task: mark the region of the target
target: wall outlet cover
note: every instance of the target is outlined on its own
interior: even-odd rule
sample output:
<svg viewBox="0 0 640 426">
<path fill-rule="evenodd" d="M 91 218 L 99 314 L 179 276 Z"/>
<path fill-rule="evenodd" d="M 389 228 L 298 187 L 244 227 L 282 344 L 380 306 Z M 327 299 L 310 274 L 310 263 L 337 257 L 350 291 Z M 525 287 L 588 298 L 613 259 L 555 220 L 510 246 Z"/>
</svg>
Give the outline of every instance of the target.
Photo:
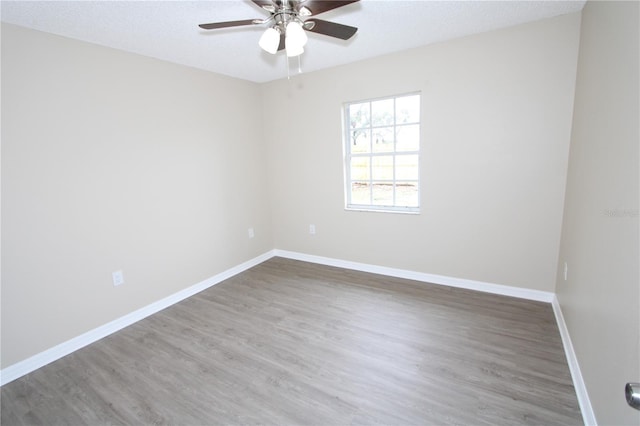
<svg viewBox="0 0 640 426">
<path fill-rule="evenodd" d="M 112 273 L 113 284 L 114 286 L 118 286 L 124 284 L 124 279 L 123 272 L 124 271 L 120 270 Z"/>
</svg>

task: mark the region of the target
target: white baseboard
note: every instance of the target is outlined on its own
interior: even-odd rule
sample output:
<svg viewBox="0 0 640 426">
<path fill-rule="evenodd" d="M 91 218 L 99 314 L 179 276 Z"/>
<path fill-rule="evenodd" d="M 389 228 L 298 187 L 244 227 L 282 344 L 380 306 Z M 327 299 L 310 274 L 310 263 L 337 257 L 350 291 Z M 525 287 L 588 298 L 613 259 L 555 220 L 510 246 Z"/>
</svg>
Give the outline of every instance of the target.
<svg viewBox="0 0 640 426">
<path fill-rule="evenodd" d="M 468 289 L 490 293 L 544 302 L 551 303 L 563 344 L 584 423 L 587 426 L 597 426 L 596 420 L 585 385 L 558 300 L 555 293 L 507 286 L 471 280 L 450 277 L 360 263 L 276 249 L 273 255 L 286 258 L 337 267 L 414 280 L 424 282 Z"/>
<path fill-rule="evenodd" d="M 399 269 L 312 255 L 284 250 L 274 249 L 192 286 L 69 340 L 4 369 L 0 370 L 0 387 L 113 333 L 225 280 L 263 262 L 275 256 L 372 273 L 430 283 L 443 285 L 544 302 L 551 303 L 558 325 L 585 425 L 597 425 L 595 417 L 558 301 L 554 293 L 508 286 Z"/>
<path fill-rule="evenodd" d="M 187 288 L 108 323 L 80 335 L 17 363 L 5 368 L 0 371 L 0 386 L 4 385 L 86 346 L 139 321 L 155 313 L 244 271 L 269 259 L 274 256 L 274 251 L 272 250 Z"/>
<path fill-rule="evenodd" d="M 508 286 L 471 280 L 418 272 L 407 270 L 380 266 L 306 254 L 276 249 L 274 250 L 275 256 L 314 263 L 373 273 L 395 277 L 436 284 L 479 291 L 489 293 L 551 303 L 554 297 L 554 293 L 537 290 Z"/>
<path fill-rule="evenodd" d="M 552 301 L 553 310 L 556 320 L 564 348 L 577 397 L 583 418 L 583 421 L 586 426 L 597 426 L 597 422 L 595 416 L 581 372 L 578 362 L 562 312 L 559 302 L 555 294 Z"/>
</svg>

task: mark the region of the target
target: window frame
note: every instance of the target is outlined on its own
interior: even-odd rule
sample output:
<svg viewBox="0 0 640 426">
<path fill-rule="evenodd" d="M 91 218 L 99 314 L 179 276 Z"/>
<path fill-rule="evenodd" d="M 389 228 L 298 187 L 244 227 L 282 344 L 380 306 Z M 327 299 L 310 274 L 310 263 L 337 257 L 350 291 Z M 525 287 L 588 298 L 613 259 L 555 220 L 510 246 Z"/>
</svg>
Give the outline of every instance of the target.
<svg viewBox="0 0 640 426">
<path fill-rule="evenodd" d="M 421 166 L 421 155 L 422 101 L 422 91 L 411 92 L 381 97 L 345 102 L 342 109 L 343 129 L 343 139 L 345 210 L 412 214 L 421 214 Z M 369 147 L 369 152 L 363 153 L 352 153 L 351 133 L 353 130 L 350 126 L 351 121 L 350 112 L 351 105 L 369 103 L 369 121 L 368 126 L 360 128 L 369 131 L 371 135 L 375 129 L 393 127 L 394 145 L 392 152 L 373 152 L 373 146 Z M 358 204 L 352 202 L 352 183 L 363 181 L 359 179 L 351 180 L 351 160 L 353 158 L 369 158 L 369 176 L 368 181 L 371 191 L 369 204 Z M 419 95 L 419 113 L 417 122 L 403 123 L 397 123 L 396 110 L 396 100 L 400 98 Z M 414 126 L 418 125 L 418 149 L 414 151 L 396 151 L 397 143 L 397 127 Z M 393 100 L 394 117 L 392 125 L 373 125 L 371 111 L 373 102 Z M 396 206 L 396 185 L 403 182 L 415 182 L 417 187 L 417 206 Z M 398 156 L 418 156 L 417 173 L 417 179 L 396 179 L 397 170 L 396 161 Z M 390 182 L 393 186 L 393 205 L 381 205 L 373 204 L 373 182 Z M 388 157 L 393 156 L 393 179 L 373 179 L 373 157 Z"/>
</svg>

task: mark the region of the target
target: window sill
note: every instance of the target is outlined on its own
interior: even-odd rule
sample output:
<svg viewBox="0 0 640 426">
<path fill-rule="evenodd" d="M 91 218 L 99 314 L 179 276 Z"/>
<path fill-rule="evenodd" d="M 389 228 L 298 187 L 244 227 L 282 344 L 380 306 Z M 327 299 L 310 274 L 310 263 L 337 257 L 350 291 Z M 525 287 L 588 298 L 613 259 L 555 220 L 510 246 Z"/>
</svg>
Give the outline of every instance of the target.
<svg viewBox="0 0 640 426">
<path fill-rule="evenodd" d="M 384 213 L 400 214 L 417 215 L 421 214 L 419 208 L 394 208 L 382 207 L 358 206 L 346 206 L 345 209 L 346 211 L 361 212 Z"/>
</svg>

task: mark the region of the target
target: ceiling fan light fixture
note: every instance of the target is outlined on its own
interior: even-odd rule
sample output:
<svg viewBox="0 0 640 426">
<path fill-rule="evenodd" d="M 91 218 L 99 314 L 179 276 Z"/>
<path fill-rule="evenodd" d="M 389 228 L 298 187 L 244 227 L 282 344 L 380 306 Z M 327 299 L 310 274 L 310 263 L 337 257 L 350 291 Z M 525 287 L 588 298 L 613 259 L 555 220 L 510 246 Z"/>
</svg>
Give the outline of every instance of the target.
<svg viewBox="0 0 640 426">
<path fill-rule="evenodd" d="M 296 21 L 292 21 L 287 24 L 286 29 L 286 42 L 294 45 L 298 45 L 303 48 L 307 42 L 308 38 L 305 31 L 300 23 Z"/>
<path fill-rule="evenodd" d="M 304 48 L 301 46 L 293 46 L 287 45 L 286 48 L 286 53 L 287 57 L 293 57 L 301 55 L 304 51 Z"/>
<path fill-rule="evenodd" d="M 293 21 L 287 24 L 285 34 L 285 43 L 286 53 L 288 57 L 293 57 L 298 56 L 304 52 L 303 48 L 306 43 L 308 39 L 306 34 L 300 23 Z"/>
<path fill-rule="evenodd" d="M 271 54 L 276 54 L 280 43 L 280 35 L 279 31 L 272 27 L 266 30 L 261 37 L 259 41 L 259 45 L 262 49 Z"/>
</svg>

